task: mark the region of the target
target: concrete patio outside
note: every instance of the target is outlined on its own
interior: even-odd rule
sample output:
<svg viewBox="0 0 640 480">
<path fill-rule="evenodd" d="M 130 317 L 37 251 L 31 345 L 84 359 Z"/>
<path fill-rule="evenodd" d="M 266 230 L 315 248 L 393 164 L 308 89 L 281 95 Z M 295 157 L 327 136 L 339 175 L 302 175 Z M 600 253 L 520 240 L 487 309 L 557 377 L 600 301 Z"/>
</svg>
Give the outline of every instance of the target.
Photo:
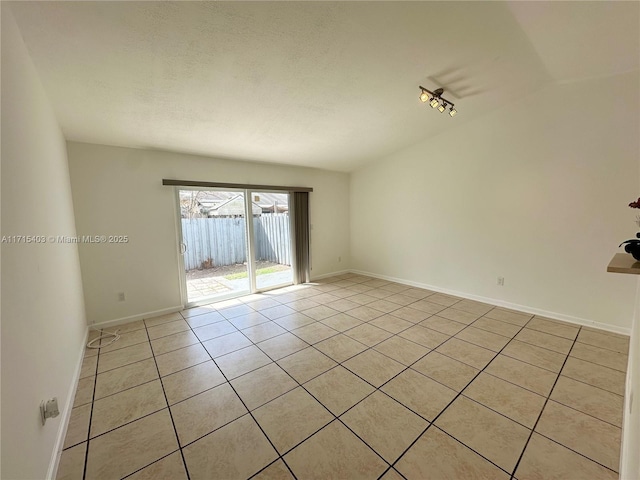
<svg viewBox="0 0 640 480">
<path fill-rule="evenodd" d="M 219 272 L 217 268 L 208 270 L 194 271 L 187 272 L 186 285 L 187 283 L 187 297 L 189 302 L 195 302 L 209 298 L 224 295 L 235 292 L 249 293 L 249 278 L 230 279 L 224 278 L 230 276 L 227 272 Z M 284 285 L 292 282 L 292 274 L 291 267 L 286 265 L 277 265 L 284 268 L 282 270 L 271 273 L 265 273 L 257 276 L 257 285 L 259 289 L 268 288 L 274 286 Z M 238 272 L 241 272 L 247 266 L 239 266 Z M 208 271 L 211 275 L 205 275 Z"/>
</svg>

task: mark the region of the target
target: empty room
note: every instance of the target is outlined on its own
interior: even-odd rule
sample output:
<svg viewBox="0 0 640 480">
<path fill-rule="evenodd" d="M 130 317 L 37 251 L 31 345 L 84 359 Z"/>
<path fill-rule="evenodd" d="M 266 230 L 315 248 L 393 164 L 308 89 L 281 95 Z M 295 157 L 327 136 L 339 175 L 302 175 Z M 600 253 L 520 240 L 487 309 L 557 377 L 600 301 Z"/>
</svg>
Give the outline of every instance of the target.
<svg viewBox="0 0 640 480">
<path fill-rule="evenodd" d="M 67 2 L 5 1 L 1 2 L 1 479 L 6 480 L 416 479 L 640 479 L 640 2 L 268 2 Z"/>
</svg>

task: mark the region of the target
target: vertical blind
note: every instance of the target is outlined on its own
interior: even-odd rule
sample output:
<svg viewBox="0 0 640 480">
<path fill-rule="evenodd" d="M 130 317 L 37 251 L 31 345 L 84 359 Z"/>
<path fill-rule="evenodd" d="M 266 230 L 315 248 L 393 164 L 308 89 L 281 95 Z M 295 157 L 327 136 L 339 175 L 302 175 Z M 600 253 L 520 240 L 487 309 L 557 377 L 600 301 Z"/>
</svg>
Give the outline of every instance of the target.
<svg viewBox="0 0 640 480">
<path fill-rule="evenodd" d="M 308 192 L 293 192 L 292 197 L 291 204 L 293 212 L 294 236 L 295 254 L 295 283 L 305 283 L 310 281 L 310 242 L 309 219 L 309 196 Z"/>
</svg>

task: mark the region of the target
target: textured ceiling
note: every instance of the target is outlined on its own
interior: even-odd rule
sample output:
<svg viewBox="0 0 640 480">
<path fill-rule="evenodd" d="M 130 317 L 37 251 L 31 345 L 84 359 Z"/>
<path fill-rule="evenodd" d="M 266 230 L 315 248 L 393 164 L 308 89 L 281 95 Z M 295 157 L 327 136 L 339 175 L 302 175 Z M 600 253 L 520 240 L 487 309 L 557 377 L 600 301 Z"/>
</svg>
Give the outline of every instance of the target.
<svg viewBox="0 0 640 480">
<path fill-rule="evenodd" d="M 639 3 L 633 2 L 108 2 L 14 2 L 11 8 L 67 139 L 83 142 L 170 150 L 226 158 L 308 166 L 346 171 L 470 120 L 532 92 L 553 81 L 567 81 L 637 69 L 640 56 Z M 444 96 L 454 101 L 460 113 L 453 119 L 418 102 L 418 85 L 446 88 Z"/>
</svg>

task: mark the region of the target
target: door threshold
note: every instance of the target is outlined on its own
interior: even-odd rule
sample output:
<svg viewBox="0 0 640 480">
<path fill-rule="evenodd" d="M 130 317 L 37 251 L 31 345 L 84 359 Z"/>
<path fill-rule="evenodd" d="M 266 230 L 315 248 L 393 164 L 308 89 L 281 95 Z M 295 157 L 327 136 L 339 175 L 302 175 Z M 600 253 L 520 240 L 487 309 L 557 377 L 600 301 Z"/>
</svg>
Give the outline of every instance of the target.
<svg viewBox="0 0 640 480">
<path fill-rule="evenodd" d="M 191 308 L 210 304 L 233 299 L 244 296 L 249 295 L 251 291 L 247 290 L 241 292 L 233 293 L 217 296 L 207 297 L 191 302 L 186 303 L 184 308 L 187 309 Z"/>
<path fill-rule="evenodd" d="M 273 286 L 266 287 L 261 289 L 256 289 L 256 294 L 260 294 L 268 292 L 274 290 L 294 285 L 293 281 L 288 283 L 285 283 Z"/>
</svg>

